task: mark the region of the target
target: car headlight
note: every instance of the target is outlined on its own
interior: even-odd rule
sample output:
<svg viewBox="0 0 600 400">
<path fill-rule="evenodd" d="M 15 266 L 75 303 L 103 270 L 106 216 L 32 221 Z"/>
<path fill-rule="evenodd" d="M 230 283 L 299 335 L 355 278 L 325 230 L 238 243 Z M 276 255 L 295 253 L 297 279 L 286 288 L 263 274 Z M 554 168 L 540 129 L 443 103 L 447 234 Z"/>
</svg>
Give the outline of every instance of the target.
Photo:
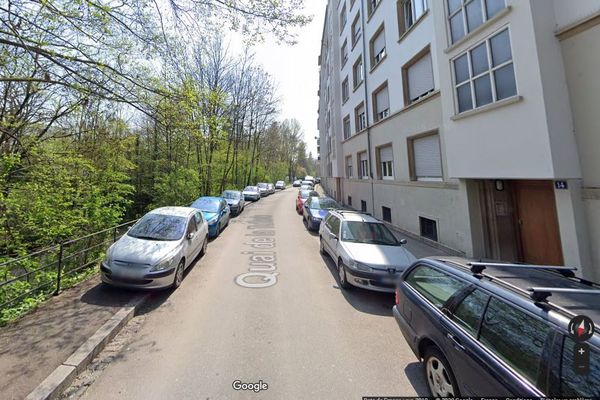
<svg viewBox="0 0 600 400">
<path fill-rule="evenodd" d="M 365 264 L 352 260 L 351 260 L 349 264 L 350 267 L 357 270 L 365 272 L 371 272 L 372 270 L 372 268 Z"/>
<path fill-rule="evenodd" d="M 150 271 L 163 271 L 172 268 L 173 264 L 174 258 L 167 258 L 151 268 Z"/>
<path fill-rule="evenodd" d="M 209 225 L 211 225 L 217 222 L 218 218 L 218 215 L 216 215 L 207 221 Z"/>
</svg>

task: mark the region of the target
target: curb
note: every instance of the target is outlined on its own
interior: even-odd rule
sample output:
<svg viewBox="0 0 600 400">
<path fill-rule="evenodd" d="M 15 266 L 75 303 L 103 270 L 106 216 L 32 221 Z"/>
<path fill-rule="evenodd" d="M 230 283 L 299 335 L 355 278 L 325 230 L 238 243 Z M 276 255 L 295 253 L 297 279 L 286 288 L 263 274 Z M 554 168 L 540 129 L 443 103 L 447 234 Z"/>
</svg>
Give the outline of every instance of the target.
<svg viewBox="0 0 600 400">
<path fill-rule="evenodd" d="M 71 384 L 78 374 L 82 371 L 90 364 L 93 359 L 106 345 L 133 317 L 136 311 L 148 298 L 150 294 L 145 294 L 128 305 L 123 307 L 118 311 L 85 342 L 76 350 L 70 355 L 68 359 L 59 366 L 39 385 L 24 399 L 29 400 L 46 400 L 58 398 L 67 387 Z"/>
</svg>

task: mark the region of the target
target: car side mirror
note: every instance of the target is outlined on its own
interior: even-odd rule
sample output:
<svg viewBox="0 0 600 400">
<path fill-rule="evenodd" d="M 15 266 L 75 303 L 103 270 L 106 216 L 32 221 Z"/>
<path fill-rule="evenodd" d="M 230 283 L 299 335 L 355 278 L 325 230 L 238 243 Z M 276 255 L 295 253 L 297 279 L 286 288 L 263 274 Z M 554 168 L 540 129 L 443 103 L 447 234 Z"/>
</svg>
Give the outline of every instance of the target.
<svg viewBox="0 0 600 400">
<path fill-rule="evenodd" d="M 407 239 L 401 239 L 400 242 L 401 245 L 403 245 L 407 244 Z"/>
<path fill-rule="evenodd" d="M 186 237 L 187 237 L 188 240 L 192 240 L 195 236 L 195 233 L 193 232 L 189 232 L 191 233 L 188 233 Z"/>
</svg>

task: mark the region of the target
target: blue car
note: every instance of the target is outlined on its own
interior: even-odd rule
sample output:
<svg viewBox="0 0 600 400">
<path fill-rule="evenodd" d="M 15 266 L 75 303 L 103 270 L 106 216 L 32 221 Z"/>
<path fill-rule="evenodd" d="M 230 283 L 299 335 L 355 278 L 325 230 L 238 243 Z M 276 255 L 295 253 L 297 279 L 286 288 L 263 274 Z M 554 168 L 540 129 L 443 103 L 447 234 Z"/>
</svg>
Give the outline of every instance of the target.
<svg viewBox="0 0 600 400">
<path fill-rule="evenodd" d="M 205 219 L 208 223 L 208 231 L 209 237 L 213 238 L 219 235 L 222 230 L 229 224 L 230 218 L 230 209 L 225 199 L 221 197 L 201 197 L 192 203 L 191 207 L 201 210 Z"/>
<path fill-rule="evenodd" d="M 318 231 L 322 220 L 327 216 L 329 210 L 336 209 L 340 209 L 341 207 L 336 201 L 328 197 L 320 197 L 312 196 L 306 200 L 303 206 L 303 217 L 309 230 Z"/>
</svg>

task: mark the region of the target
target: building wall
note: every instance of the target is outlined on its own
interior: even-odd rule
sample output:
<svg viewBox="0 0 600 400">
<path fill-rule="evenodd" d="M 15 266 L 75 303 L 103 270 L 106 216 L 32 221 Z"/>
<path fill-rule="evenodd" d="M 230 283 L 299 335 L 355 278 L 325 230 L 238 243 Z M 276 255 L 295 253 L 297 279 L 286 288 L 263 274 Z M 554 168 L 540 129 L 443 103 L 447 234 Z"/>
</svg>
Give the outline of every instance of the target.
<svg viewBox="0 0 600 400">
<path fill-rule="evenodd" d="M 597 76 L 600 69 L 600 25 L 596 25 L 560 41 L 561 45 L 569 91 L 573 116 L 576 139 L 578 146 L 583 179 L 579 201 L 581 201 L 583 210 L 579 218 L 587 222 L 587 231 L 591 256 L 590 265 L 596 267 L 589 273 L 595 280 L 600 281 L 600 134 L 600 81 Z"/>
</svg>

